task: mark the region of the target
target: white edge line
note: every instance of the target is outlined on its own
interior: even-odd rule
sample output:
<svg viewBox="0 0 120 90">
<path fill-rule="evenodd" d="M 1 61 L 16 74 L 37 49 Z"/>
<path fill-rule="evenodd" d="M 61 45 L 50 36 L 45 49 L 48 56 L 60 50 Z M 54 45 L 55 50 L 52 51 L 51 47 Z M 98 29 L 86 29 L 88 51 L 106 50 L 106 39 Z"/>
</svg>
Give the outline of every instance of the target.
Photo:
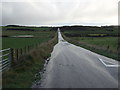
<svg viewBox="0 0 120 90">
<path fill-rule="evenodd" d="M 108 65 L 105 63 L 104 62 L 101 58 L 98 59 L 107 67 L 120 67 L 120 65 Z"/>
<path fill-rule="evenodd" d="M 107 67 L 120 67 L 120 65 L 107 65 Z"/>
<path fill-rule="evenodd" d="M 107 63 L 106 65 L 100 57 L 99 59 L 107 68 Z"/>
<path fill-rule="evenodd" d="M 104 61 L 115 65 L 116 64 L 112 62 L 107 60 L 101 60 Z"/>
</svg>

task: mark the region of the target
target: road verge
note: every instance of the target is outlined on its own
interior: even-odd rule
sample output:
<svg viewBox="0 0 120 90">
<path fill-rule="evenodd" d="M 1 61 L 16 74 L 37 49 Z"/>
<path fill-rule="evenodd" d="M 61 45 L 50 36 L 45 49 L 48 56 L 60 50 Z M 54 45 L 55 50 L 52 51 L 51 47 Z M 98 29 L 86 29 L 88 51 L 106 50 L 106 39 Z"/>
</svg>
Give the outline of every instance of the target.
<svg viewBox="0 0 120 90">
<path fill-rule="evenodd" d="M 105 49 L 103 49 L 99 47 L 95 47 L 92 45 L 81 42 L 75 40 L 70 38 L 71 37 L 66 37 L 62 32 L 62 37 L 63 35 L 64 39 L 73 44 L 84 48 L 96 53 L 100 54 L 107 57 L 114 59 L 119 61 L 119 54 L 118 56 L 119 52 L 115 53 L 107 50 Z"/>
<path fill-rule="evenodd" d="M 24 55 L 20 58 L 19 63 L 7 71 L 3 72 L 2 77 L 3 75 L 2 80 L 3 78 L 2 83 L 2 87 L 5 88 L 30 88 L 35 78 L 34 75 L 40 71 L 40 69 L 41 71 L 44 65 L 45 61 L 45 58 L 46 60 L 49 56 L 50 57 L 52 51 L 54 46 L 57 42 L 57 33 L 56 36 L 52 39 L 47 42 L 40 44 L 38 48 L 34 49 L 30 52 L 28 54 Z"/>
</svg>

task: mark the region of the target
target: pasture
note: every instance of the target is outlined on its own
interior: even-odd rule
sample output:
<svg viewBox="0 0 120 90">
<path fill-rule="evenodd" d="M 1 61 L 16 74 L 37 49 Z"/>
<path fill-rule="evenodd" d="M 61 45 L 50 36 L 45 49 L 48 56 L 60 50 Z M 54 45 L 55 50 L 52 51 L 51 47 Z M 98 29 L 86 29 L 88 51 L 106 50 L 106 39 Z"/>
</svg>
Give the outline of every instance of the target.
<svg viewBox="0 0 120 90">
<path fill-rule="evenodd" d="M 30 45 L 32 45 L 45 42 L 49 40 L 54 37 L 55 33 L 54 31 L 15 31 L 9 30 L 11 31 L 6 30 L 8 31 L 4 31 L 2 32 L 2 36 L 5 36 L 3 37 L 2 38 L 2 49 L 9 48 L 20 48 Z M 15 37 L 12 36 L 18 36 L 19 35 L 32 35 L 34 36 L 30 38 L 26 38 L 22 37 L 23 38 Z"/>
<path fill-rule="evenodd" d="M 66 27 L 62 28 L 63 35 L 65 39 L 66 39 L 70 42 L 77 45 L 90 50 L 92 51 L 108 57 L 113 58 L 117 60 L 118 60 L 119 46 L 118 47 L 119 43 L 118 41 L 119 37 L 118 28 L 116 27 L 111 27 L 107 26 L 109 27 Z"/>
</svg>

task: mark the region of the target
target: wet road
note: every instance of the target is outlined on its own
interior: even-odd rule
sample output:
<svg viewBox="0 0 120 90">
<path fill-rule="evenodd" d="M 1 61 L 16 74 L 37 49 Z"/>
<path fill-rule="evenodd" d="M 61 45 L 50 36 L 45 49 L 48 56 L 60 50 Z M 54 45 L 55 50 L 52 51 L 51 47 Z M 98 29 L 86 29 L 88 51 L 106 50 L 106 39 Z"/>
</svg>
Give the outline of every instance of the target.
<svg viewBox="0 0 120 90">
<path fill-rule="evenodd" d="M 114 60 L 97 54 L 85 49 L 74 45 L 69 43 L 63 39 L 59 30 L 58 31 L 58 44 L 56 44 L 52 53 L 51 56 L 50 60 L 46 68 L 45 74 L 44 72 L 41 82 L 40 80 L 41 84 L 39 85 L 34 85 L 34 88 L 118 88 L 118 66 L 119 68 L 118 62 Z"/>
</svg>

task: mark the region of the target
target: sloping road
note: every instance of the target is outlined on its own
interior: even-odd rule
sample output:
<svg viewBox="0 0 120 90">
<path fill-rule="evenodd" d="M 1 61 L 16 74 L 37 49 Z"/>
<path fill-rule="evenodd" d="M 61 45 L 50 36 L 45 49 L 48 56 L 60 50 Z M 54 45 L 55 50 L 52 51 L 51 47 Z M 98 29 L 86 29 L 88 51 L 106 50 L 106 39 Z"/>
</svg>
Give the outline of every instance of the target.
<svg viewBox="0 0 120 90">
<path fill-rule="evenodd" d="M 118 70 L 119 66 L 117 61 L 114 60 L 97 54 L 90 51 L 74 45 L 69 43 L 63 39 L 59 30 L 58 28 L 58 44 L 56 44 L 53 51 L 51 55 L 51 58 L 46 68 L 45 74 L 44 72 L 41 82 L 41 85 L 35 85 L 34 88 L 118 88 Z"/>
</svg>

